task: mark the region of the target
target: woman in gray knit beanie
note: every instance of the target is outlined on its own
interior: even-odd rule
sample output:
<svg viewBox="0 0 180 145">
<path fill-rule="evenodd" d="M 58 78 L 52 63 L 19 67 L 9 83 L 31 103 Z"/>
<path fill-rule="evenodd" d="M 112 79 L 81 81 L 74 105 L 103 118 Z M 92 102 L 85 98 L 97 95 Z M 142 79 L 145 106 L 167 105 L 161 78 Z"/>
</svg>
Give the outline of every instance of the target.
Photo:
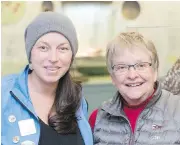
<svg viewBox="0 0 180 145">
<path fill-rule="evenodd" d="M 27 27 L 25 31 L 25 44 L 26 52 L 29 64 L 20 75 L 12 75 L 2 78 L 2 116 L 2 145 L 10 145 L 15 143 L 36 145 L 34 144 L 45 145 L 55 145 L 59 144 L 68 145 L 72 144 L 75 145 L 93 145 L 93 142 L 91 130 L 86 118 L 87 116 L 87 105 L 85 100 L 82 96 L 82 90 L 81 85 L 73 81 L 69 73 L 70 68 L 78 49 L 78 43 L 76 31 L 72 22 L 68 17 L 62 14 L 53 12 L 43 12 L 36 17 Z"/>
</svg>

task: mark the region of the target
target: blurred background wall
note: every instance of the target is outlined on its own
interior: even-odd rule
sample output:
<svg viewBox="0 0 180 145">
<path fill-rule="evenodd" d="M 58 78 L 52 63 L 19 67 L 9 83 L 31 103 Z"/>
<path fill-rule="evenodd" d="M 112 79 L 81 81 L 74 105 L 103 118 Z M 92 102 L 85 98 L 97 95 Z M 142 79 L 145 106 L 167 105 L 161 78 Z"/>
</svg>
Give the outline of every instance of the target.
<svg viewBox="0 0 180 145">
<path fill-rule="evenodd" d="M 21 2 L 15 1 L 9 1 L 5 2 L 1 2 L 2 19 L 1 23 L 2 53 L 1 61 L 2 69 L 2 75 L 19 72 L 25 65 L 27 61 L 24 45 L 24 31 L 27 26 L 32 20 L 35 17 L 42 11 L 48 11 L 63 12 L 71 18 L 77 30 L 79 42 L 79 50 L 77 54 L 77 59 L 75 64 L 80 76 L 86 76 L 89 78 L 94 78 L 84 84 L 85 87 L 84 92 L 90 105 L 90 111 L 95 108 L 104 100 L 112 96 L 115 90 L 112 86 L 105 67 L 105 51 L 107 42 L 117 35 L 119 32 L 132 31 L 137 31 L 148 37 L 149 39 L 153 40 L 158 52 L 160 60 L 160 64 L 159 75 L 162 76 L 166 74 L 168 70 L 176 60 L 180 53 L 180 2 L 176 1 L 169 1 L 163 2 L 153 1 L 151 2 L 143 1 L 88 1 L 35 1 L 37 2 L 27 1 Z M 96 95 L 100 95 L 99 99 L 95 102 Z M 92 88 L 96 89 L 94 92 Z"/>
</svg>

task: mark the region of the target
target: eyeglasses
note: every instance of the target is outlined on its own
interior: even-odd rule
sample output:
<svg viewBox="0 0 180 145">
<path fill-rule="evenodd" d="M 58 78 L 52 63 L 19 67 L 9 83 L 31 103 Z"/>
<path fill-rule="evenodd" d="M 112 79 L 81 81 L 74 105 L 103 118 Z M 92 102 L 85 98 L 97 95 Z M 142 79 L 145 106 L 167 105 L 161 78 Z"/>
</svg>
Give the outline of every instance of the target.
<svg viewBox="0 0 180 145">
<path fill-rule="evenodd" d="M 130 68 L 131 67 L 133 67 L 136 71 L 141 72 L 145 71 L 146 70 L 151 66 L 152 66 L 152 64 L 148 62 L 139 62 L 141 63 L 137 63 L 133 65 L 119 64 L 113 66 L 112 69 L 114 73 L 115 74 L 119 75 L 117 74 L 123 74 L 127 72 Z"/>
</svg>

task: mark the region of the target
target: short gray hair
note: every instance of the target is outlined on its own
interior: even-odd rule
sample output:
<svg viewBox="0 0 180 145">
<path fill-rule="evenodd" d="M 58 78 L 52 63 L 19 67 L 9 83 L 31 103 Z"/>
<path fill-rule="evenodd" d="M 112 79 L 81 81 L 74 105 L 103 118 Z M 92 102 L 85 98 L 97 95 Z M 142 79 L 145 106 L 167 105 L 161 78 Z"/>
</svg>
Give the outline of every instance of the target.
<svg viewBox="0 0 180 145">
<path fill-rule="evenodd" d="M 156 49 L 152 41 L 146 39 L 144 36 L 137 32 L 128 32 L 124 33 L 121 33 L 116 37 L 108 43 L 106 51 L 106 60 L 107 68 L 110 74 L 112 71 L 112 59 L 115 54 L 117 50 L 122 49 L 126 49 L 133 48 L 133 46 L 143 46 L 143 48 L 146 48 L 152 55 L 152 62 L 155 69 L 158 70 L 159 66 L 159 60 Z"/>
</svg>

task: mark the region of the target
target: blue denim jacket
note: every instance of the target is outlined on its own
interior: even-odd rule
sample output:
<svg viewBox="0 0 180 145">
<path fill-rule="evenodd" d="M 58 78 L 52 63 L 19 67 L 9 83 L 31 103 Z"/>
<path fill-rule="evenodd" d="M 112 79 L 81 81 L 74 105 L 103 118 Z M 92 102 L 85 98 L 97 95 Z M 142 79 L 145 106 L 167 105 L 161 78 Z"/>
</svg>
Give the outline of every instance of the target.
<svg viewBox="0 0 180 145">
<path fill-rule="evenodd" d="M 40 134 L 40 127 L 39 120 L 36 114 L 31 101 L 28 91 L 27 82 L 28 71 L 29 69 L 27 65 L 23 72 L 19 75 L 10 75 L 2 78 L 1 89 L 1 94 L 2 98 L 1 105 L 2 106 L 1 111 L 2 116 L 1 123 L 1 144 L 4 145 L 12 145 L 17 144 L 26 145 L 24 144 L 33 145 L 38 145 Z M 88 123 L 87 118 L 87 105 L 85 99 L 83 98 L 81 102 L 81 105 L 76 114 L 78 125 L 79 128 L 83 138 L 85 145 L 93 145 L 93 139 L 91 129 Z M 20 131 L 19 127 L 18 122 L 23 120 L 27 120 L 28 119 L 33 119 L 34 121 L 35 127 L 36 129 L 36 133 L 23 136 L 22 137 Z"/>
</svg>

